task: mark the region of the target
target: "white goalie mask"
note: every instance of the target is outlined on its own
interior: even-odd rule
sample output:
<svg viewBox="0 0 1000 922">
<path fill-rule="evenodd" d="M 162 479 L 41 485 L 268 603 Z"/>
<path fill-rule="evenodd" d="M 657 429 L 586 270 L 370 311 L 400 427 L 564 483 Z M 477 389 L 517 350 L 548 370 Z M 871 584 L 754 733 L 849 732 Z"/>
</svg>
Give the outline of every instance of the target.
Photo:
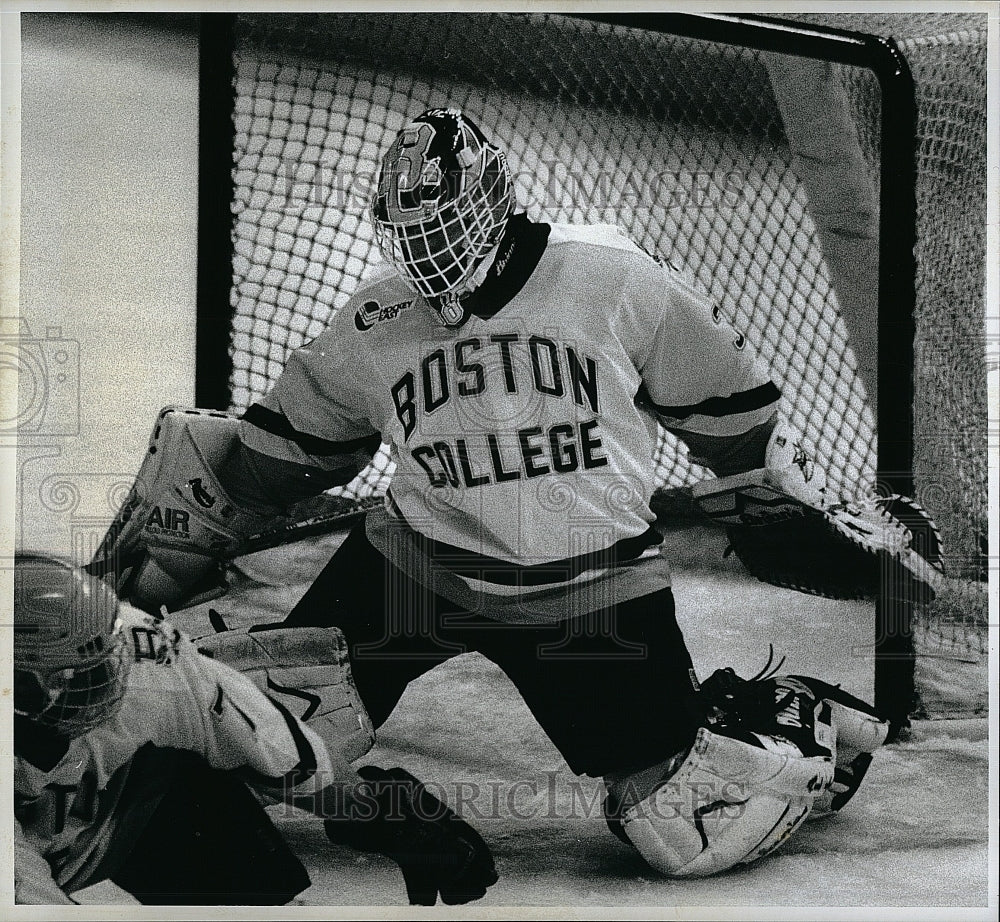
<svg viewBox="0 0 1000 922">
<path fill-rule="evenodd" d="M 485 256 L 498 244 L 514 205 L 511 176 L 504 152 L 489 143 L 478 127 L 458 109 L 429 109 L 407 125 L 399 134 L 382 160 L 377 191 L 371 208 L 376 240 L 385 259 L 422 295 L 450 326 L 460 322 L 464 314 L 457 300 L 469 290 L 472 277 Z"/>
<path fill-rule="evenodd" d="M 122 702 L 130 663 L 127 646 L 118 628 L 118 601 L 112 591 L 101 581 L 60 560 L 37 554 L 18 554 L 15 559 L 14 628 L 14 712 L 62 737 L 78 737 L 113 717 Z"/>
</svg>

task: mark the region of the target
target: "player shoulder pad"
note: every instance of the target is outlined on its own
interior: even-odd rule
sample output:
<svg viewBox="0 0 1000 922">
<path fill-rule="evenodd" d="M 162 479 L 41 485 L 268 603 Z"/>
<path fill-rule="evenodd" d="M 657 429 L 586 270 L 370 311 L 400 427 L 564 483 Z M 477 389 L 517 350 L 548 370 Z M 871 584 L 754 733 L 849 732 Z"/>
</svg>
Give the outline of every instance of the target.
<svg viewBox="0 0 1000 922">
<path fill-rule="evenodd" d="M 613 250 L 648 256 L 627 234 L 621 227 L 611 224 L 552 224 L 548 242 L 549 247 L 563 245 L 579 245 L 603 247 Z"/>
<path fill-rule="evenodd" d="M 411 291 L 407 284 L 395 269 L 389 263 L 379 262 L 374 265 L 365 274 L 352 294 L 352 299 L 364 293 L 375 286 L 393 284 L 399 291 Z"/>
</svg>

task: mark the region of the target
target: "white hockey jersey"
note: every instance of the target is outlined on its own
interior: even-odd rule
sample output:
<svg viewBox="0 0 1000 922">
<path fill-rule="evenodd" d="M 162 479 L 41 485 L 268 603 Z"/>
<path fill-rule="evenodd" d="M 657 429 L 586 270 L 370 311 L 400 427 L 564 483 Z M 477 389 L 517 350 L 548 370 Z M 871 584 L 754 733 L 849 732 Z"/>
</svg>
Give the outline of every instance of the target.
<svg viewBox="0 0 1000 922">
<path fill-rule="evenodd" d="M 122 604 L 122 629 L 133 656 L 122 706 L 111 720 L 69 743 L 67 751 L 55 766 L 45 771 L 15 753 L 14 780 L 15 824 L 15 893 L 45 891 L 52 893 L 51 880 L 66 892 L 92 883 L 91 874 L 101 861 L 121 819 L 120 799 L 134 755 L 145 745 L 193 751 L 219 769 L 242 769 L 245 779 L 274 800 L 280 800 L 286 787 L 307 794 L 333 781 L 334 761 L 318 737 L 239 673 L 199 652 L 192 641 L 168 624 Z"/>
<path fill-rule="evenodd" d="M 435 556 L 478 569 L 488 583 L 492 564 L 558 570 L 572 580 L 612 549 L 619 559 L 637 556 L 658 538 L 649 537 L 658 420 L 677 432 L 724 438 L 740 435 L 771 418 L 780 394 L 741 336 L 725 322 L 706 296 L 637 247 L 617 227 L 536 224 L 518 214 L 501 243 L 483 290 L 489 291 L 460 327 L 446 328 L 397 274 L 385 268 L 359 287 L 327 331 L 292 355 L 270 394 L 247 413 L 241 434 L 248 447 L 273 457 L 333 471 L 357 449 L 388 442 L 396 468 L 387 505 L 390 516 L 437 543 Z M 549 579 L 537 569 L 537 585 Z"/>
</svg>

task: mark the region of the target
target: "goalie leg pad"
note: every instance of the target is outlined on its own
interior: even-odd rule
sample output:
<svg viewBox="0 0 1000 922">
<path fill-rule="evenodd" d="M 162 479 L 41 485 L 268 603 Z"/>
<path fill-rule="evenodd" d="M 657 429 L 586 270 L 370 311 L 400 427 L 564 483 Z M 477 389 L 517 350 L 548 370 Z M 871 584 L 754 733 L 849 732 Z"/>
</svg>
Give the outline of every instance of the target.
<svg viewBox="0 0 1000 922">
<path fill-rule="evenodd" d="M 369 751 L 375 743 L 374 729 L 353 681 L 346 639 L 338 627 L 304 627 L 300 628 L 236 629 L 196 639 L 199 649 L 243 673 L 266 694 L 278 700 L 312 729 L 333 752 L 340 752 L 348 761 L 354 761 Z"/>
<path fill-rule="evenodd" d="M 755 860 L 778 848 L 805 821 L 816 798 L 833 779 L 832 759 L 821 756 L 805 757 L 794 744 L 779 738 L 759 736 L 761 747 L 700 728 L 693 747 L 680 765 L 649 793 L 636 801 L 630 777 L 613 783 L 605 807 L 612 830 L 630 842 L 653 868 L 670 877 L 709 876 Z"/>
</svg>

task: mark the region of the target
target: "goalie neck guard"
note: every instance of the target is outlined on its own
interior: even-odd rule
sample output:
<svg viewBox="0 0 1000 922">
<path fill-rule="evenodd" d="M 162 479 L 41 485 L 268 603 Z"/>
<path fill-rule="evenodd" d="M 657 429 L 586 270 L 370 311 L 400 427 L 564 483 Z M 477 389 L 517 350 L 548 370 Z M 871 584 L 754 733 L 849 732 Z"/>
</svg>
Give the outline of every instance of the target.
<svg viewBox="0 0 1000 922">
<path fill-rule="evenodd" d="M 113 717 L 122 701 L 129 665 L 126 645 L 117 628 L 118 600 L 105 583 L 62 561 L 39 554 L 27 553 L 15 557 L 14 630 L 14 712 L 61 737 L 78 737 Z"/>
<path fill-rule="evenodd" d="M 376 240 L 385 259 L 426 299 L 448 325 L 458 325 L 465 315 L 458 299 L 472 287 L 472 277 L 488 253 L 497 245 L 514 207 L 512 181 L 504 152 L 489 143 L 479 128 L 458 109 L 430 109 L 416 118 L 401 131 L 383 158 L 376 195 L 371 210 Z"/>
</svg>

